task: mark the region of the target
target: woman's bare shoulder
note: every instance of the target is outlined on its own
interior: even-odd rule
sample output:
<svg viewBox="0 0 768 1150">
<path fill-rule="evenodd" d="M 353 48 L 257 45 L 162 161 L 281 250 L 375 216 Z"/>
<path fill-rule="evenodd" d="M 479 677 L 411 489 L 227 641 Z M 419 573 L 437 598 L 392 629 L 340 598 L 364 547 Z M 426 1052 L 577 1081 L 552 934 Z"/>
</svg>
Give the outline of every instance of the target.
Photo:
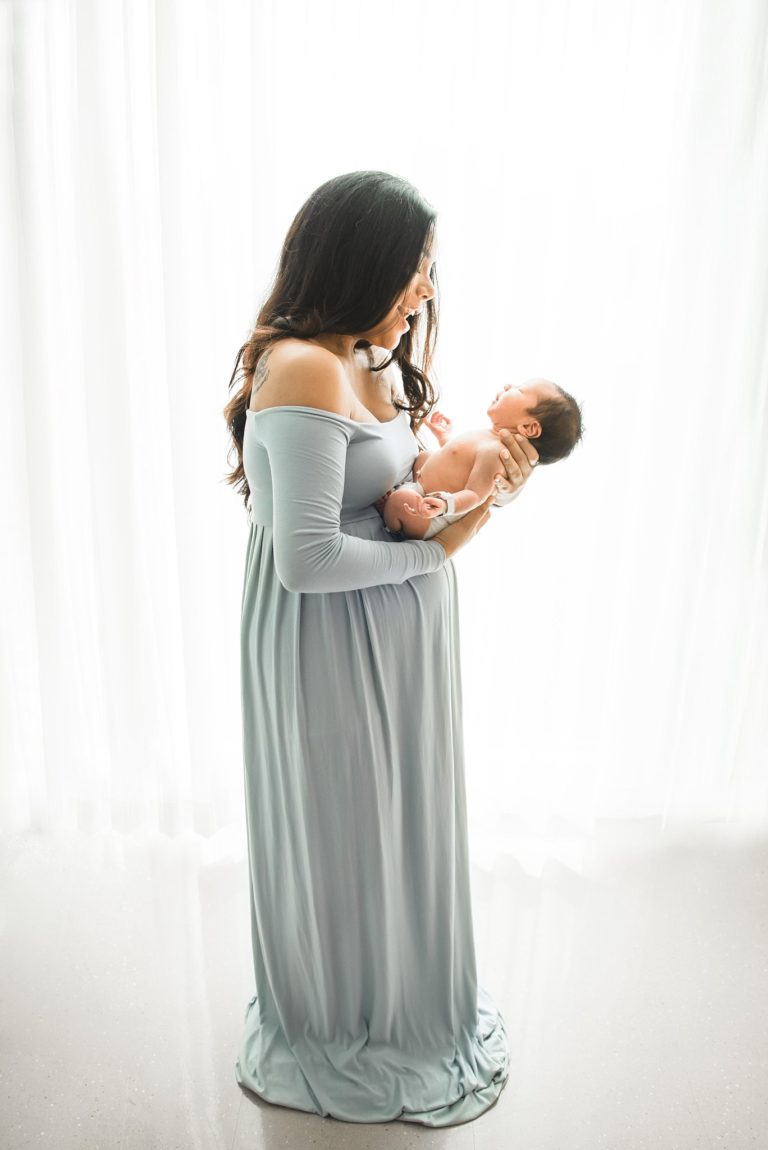
<svg viewBox="0 0 768 1150">
<path fill-rule="evenodd" d="M 348 416 L 351 405 L 348 383 L 344 369 L 338 357 L 325 348 L 297 339 L 290 338 L 274 342 L 259 356 L 254 373 L 249 408 L 258 411 L 268 407 L 287 405 L 312 407 Z"/>
</svg>

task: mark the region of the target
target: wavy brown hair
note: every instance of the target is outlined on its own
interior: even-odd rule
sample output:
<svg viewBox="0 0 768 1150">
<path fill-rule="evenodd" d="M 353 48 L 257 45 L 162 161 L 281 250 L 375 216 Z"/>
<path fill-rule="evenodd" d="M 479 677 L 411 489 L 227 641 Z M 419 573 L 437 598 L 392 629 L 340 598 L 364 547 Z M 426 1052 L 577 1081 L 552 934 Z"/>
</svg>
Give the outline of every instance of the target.
<svg viewBox="0 0 768 1150">
<path fill-rule="evenodd" d="M 224 480 L 242 494 L 247 510 L 250 492 L 243 465 L 243 439 L 256 362 L 267 347 L 284 338 L 311 339 L 322 333 L 352 334 L 373 329 L 382 322 L 403 294 L 434 237 L 436 211 L 410 183 L 384 171 L 366 170 L 343 174 L 326 181 L 312 193 L 297 213 L 285 238 L 273 284 L 245 343 L 238 351 L 228 388 L 233 394 L 222 411 L 233 439 L 226 459 L 232 464 L 232 446 L 238 462 Z M 393 406 L 409 412 L 414 433 L 439 398 L 430 377 L 438 320 L 436 271 L 433 263 L 431 275 L 436 291 L 388 357 L 370 369 L 379 372 L 396 363 L 401 373 L 405 402 Z M 355 346 L 371 348 L 369 341 L 359 340 Z"/>
</svg>

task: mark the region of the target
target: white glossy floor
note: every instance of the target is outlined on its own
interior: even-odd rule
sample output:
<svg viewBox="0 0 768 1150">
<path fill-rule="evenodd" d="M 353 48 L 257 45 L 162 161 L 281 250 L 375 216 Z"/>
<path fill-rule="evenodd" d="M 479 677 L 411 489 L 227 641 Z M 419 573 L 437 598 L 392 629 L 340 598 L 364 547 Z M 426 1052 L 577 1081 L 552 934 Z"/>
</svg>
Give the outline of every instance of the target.
<svg viewBox="0 0 768 1150">
<path fill-rule="evenodd" d="M 511 859 L 491 875 L 473 865 L 474 912 L 480 977 L 504 1010 L 513 1049 L 512 1075 L 496 1106 L 472 1123 L 439 1131 L 400 1122 L 362 1126 L 295 1112 L 247 1097 L 235 1083 L 234 1064 L 242 1017 L 252 989 L 245 853 L 240 832 L 214 840 L 138 840 L 117 836 L 58 842 L 31 836 L 2 842 L 2 1109 L 0 1143 L 5 1150 L 26 1146 L 110 1150 L 222 1150 L 427 1147 L 486 1150 L 735 1150 L 768 1148 L 768 834 L 745 833 L 723 822 L 685 833 L 640 822 L 604 826 L 574 868 L 551 860 L 537 877 Z"/>
</svg>

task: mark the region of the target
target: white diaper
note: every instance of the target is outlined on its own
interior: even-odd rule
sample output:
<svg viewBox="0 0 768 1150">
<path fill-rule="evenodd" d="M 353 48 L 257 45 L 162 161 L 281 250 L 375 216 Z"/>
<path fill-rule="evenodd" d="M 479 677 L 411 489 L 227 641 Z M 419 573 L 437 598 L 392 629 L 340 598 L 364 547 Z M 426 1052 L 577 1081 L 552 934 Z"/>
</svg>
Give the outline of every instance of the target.
<svg viewBox="0 0 768 1150">
<path fill-rule="evenodd" d="M 428 539 L 450 524 L 462 518 L 467 512 L 456 513 L 453 509 L 455 505 L 455 498 L 452 493 L 440 491 L 441 492 L 432 492 L 428 494 L 442 496 L 446 501 L 448 507 L 447 511 L 429 520 L 426 532 L 421 538 Z M 397 484 L 393 490 L 404 488 L 415 490 L 419 494 L 423 496 L 426 492 L 419 481 L 413 480 Z"/>
</svg>

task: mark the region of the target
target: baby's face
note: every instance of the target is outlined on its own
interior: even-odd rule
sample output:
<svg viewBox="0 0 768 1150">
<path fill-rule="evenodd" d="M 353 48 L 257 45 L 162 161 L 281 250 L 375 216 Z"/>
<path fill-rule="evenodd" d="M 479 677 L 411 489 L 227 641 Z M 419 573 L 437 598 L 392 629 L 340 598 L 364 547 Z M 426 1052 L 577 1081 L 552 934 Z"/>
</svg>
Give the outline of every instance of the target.
<svg viewBox="0 0 768 1150">
<path fill-rule="evenodd" d="M 527 421 L 528 412 L 542 400 L 557 393 L 553 384 L 543 379 L 532 379 L 519 386 L 507 384 L 499 391 L 487 409 L 487 414 L 495 426 L 513 428 Z"/>
</svg>

